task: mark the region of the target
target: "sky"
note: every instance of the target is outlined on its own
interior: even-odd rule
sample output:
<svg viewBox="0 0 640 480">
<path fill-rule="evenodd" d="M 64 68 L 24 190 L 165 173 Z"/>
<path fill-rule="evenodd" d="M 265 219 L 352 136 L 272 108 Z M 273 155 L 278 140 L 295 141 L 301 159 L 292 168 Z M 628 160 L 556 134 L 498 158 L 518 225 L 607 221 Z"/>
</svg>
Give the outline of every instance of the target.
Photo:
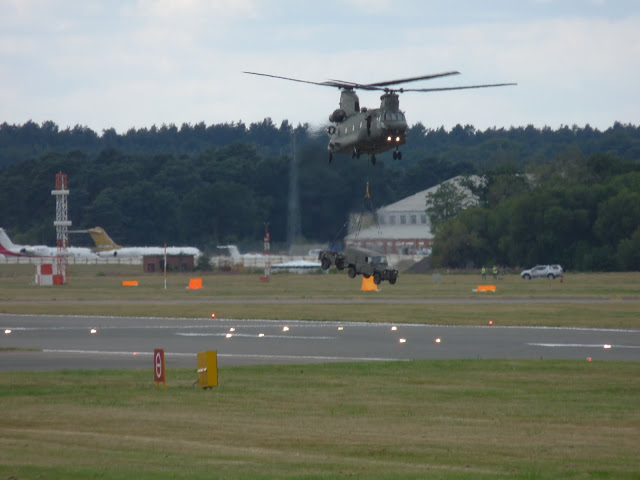
<svg viewBox="0 0 640 480">
<path fill-rule="evenodd" d="M 515 82 L 518 86 L 434 93 L 402 93 L 399 103 L 410 125 L 421 122 L 427 129 L 469 124 L 478 129 L 526 126 L 558 128 L 563 125 L 607 129 L 615 122 L 640 125 L 640 2 L 633 0 L 197 0 L 0 0 L 0 123 L 55 122 L 62 129 L 81 125 L 100 133 L 111 128 L 122 134 L 130 129 L 175 124 L 255 123 L 269 117 L 278 126 L 284 119 L 293 124 L 328 125 L 328 115 L 339 106 L 338 89 L 243 74 L 245 70 L 321 82 L 328 79 L 367 83 L 455 70 L 461 75 L 411 84 L 415 88 Z M 360 106 L 378 107 L 379 93 L 360 90 Z"/>
</svg>

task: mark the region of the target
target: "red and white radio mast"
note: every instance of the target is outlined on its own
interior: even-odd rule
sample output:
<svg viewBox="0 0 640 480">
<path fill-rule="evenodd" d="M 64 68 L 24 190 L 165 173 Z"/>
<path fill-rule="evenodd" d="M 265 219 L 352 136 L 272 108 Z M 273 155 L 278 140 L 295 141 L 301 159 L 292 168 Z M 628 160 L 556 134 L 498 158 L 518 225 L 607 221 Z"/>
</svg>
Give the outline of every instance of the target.
<svg viewBox="0 0 640 480">
<path fill-rule="evenodd" d="M 67 175 L 60 172 L 56 176 L 56 183 L 55 190 L 52 190 L 51 194 L 56 197 L 56 218 L 53 225 L 56 227 L 57 249 L 56 260 L 57 270 L 54 274 L 54 285 L 64 285 L 68 283 L 68 248 L 69 244 L 68 235 L 68 228 L 72 222 L 68 220 L 68 211 L 67 200 L 69 193 Z"/>
</svg>

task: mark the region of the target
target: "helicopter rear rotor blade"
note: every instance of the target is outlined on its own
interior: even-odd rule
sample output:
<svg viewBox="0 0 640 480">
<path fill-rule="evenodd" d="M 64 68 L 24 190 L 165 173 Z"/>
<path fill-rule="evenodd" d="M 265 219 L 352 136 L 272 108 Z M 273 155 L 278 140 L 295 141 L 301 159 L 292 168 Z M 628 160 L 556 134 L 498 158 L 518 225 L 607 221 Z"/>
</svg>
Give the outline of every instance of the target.
<svg viewBox="0 0 640 480">
<path fill-rule="evenodd" d="M 458 71 L 451 71 L 449 72 L 439 73 L 401 79 L 379 82 L 368 84 L 363 84 L 333 79 L 329 82 L 335 82 L 336 85 L 339 85 L 343 88 L 356 88 L 362 90 L 388 90 L 384 87 L 400 84 L 413 82 L 423 80 L 428 80 L 448 76 L 460 74 Z"/>
<path fill-rule="evenodd" d="M 426 75 L 415 77 L 409 77 L 409 78 L 393 80 L 367 84 L 360 86 L 360 88 L 373 87 L 385 87 L 387 86 L 413 82 L 423 80 L 427 80 L 461 74 L 457 71 L 450 71 L 446 72 Z"/>
<path fill-rule="evenodd" d="M 434 92 L 443 91 L 458 90 L 471 89 L 486 88 L 508 86 L 514 86 L 518 83 L 499 83 L 497 84 L 486 84 L 465 86 L 449 87 L 426 88 L 420 89 L 415 89 L 411 88 L 405 89 L 401 89 L 398 91 L 405 92 Z"/>
<path fill-rule="evenodd" d="M 317 82 L 282 76 L 263 73 L 245 71 L 243 73 L 260 76 L 286 80 L 301 83 L 345 89 L 350 90 L 356 89 L 367 90 L 377 90 L 389 92 L 430 92 L 485 88 L 518 85 L 515 83 L 508 83 L 486 84 L 466 86 L 448 87 L 420 88 L 406 88 L 390 89 L 389 86 L 418 81 L 422 80 L 426 80 L 461 74 L 457 71 L 452 71 L 407 78 L 387 81 L 367 84 L 363 84 L 335 79 L 322 82 Z"/>
</svg>

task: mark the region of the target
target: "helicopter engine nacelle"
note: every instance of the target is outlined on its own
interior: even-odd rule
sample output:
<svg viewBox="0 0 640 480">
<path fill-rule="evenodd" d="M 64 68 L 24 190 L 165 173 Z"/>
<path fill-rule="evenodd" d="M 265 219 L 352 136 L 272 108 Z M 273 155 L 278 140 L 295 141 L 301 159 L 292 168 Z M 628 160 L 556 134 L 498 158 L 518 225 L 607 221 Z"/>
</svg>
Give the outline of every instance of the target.
<svg viewBox="0 0 640 480">
<path fill-rule="evenodd" d="M 344 121 L 347 116 L 346 112 L 342 109 L 337 109 L 329 116 L 329 120 L 330 122 L 339 123 L 343 121 Z"/>
</svg>

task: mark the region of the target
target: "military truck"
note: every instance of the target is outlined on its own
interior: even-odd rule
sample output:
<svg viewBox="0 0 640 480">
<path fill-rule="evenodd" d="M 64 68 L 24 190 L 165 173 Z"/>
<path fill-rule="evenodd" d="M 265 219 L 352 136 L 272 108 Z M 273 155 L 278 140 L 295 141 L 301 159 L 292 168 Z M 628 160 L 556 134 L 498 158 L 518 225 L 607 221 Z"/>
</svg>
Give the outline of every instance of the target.
<svg viewBox="0 0 640 480">
<path fill-rule="evenodd" d="M 328 270 L 333 264 L 340 270 L 347 268 L 349 277 L 354 279 L 356 275 L 361 274 L 366 278 L 373 276 L 373 280 L 376 285 L 381 283 L 381 281 L 386 280 L 391 284 L 395 284 L 398 276 L 398 271 L 389 267 L 385 256 L 375 251 L 360 248 L 350 247 L 341 252 L 330 250 L 321 251 L 318 255 L 323 270 Z"/>
</svg>

